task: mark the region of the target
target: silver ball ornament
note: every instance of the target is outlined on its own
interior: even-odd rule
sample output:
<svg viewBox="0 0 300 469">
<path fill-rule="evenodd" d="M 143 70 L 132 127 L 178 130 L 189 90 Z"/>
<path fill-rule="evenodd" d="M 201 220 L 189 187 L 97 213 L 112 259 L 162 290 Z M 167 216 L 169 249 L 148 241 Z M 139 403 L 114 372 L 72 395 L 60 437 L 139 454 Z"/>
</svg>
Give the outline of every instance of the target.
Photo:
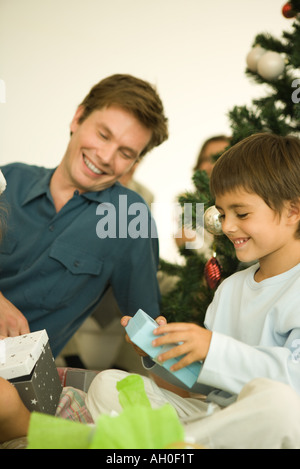
<svg viewBox="0 0 300 469">
<path fill-rule="evenodd" d="M 246 58 L 247 65 L 250 71 L 255 72 L 257 71 L 257 65 L 258 61 L 262 56 L 262 55 L 266 53 L 266 50 L 261 47 L 257 45 L 258 46 L 253 47 L 249 53 L 248 54 Z"/>
<path fill-rule="evenodd" d="M 264 53 L 258 61 L 257 66 L 257 70 L 259 75 L 260 75 L 265 79 L 270 81 L 275 80 L 283 73 L 285 66 L 285 62 L 283 58 L 279 53 L 271 51 Z"/>
<path fill-rule="evenodd" d="M 204 226 L 207 231 L 212 234 L 216 236 L 221 235 L 223 234 L 221 221 L 220 220 L 220 213 L 216 208 L 215 206 L 211 206 L 205 211 L 204 218 Z"/>
</svg>

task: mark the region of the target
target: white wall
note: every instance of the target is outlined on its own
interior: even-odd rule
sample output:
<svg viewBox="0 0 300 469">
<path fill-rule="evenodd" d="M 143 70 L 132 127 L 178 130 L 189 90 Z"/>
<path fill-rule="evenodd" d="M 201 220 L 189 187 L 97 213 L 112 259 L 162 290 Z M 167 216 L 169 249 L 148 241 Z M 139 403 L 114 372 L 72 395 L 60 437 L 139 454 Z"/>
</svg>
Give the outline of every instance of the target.
<svg viewBox="0 0 300 469">
<path fill-rule="evenodd" d="M 153 191 L 157 202 L 171 203 L 179 193 L 191 187 L 192 168 L 199 148 L 204 139 L 216 133 L 230 132 L 227 112 L 235 105 L 249 104 L 253 98 L 262 94 L 261 87 L 249 81 L 245 75 L 245 58 L 257 33 L 269 32 L 281 38 L 282 31 L 290 28 L 292 21 L 284 18 L 280 12 L 285 0 L 105 0 L 0 0 L 0 78 L 6 83 L 6 104 L 0 104 L 0 166 L 16 160 L 51 167 L 58 164 L 63 155 L 68 139 L 68 125 L 78 104 L 96 82 L 112 73 L 131 73 L 155 84 L 163 100 L 170 124 L 170 137 L 168 141 L 148 155 L 137 171 L 138 179 Z M 161 256 L 168 259 L 176 258 L 174 240 L 162 238 L 161 243 Z"/>
</svg>

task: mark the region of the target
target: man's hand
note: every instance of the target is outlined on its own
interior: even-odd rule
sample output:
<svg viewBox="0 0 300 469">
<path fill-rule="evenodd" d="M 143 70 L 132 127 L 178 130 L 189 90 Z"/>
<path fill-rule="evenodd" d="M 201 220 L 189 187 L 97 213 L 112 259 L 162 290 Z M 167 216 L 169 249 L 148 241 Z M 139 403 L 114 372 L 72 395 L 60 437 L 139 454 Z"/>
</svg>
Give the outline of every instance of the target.
<svg viewBox="0 0 300 469">
<path fill-rule="evenodd" d="M 28 333 L 30 332 L 29 326 L 27 321 L 23 314 L 8 300 L 0 293 L 0 336 L 7 337 L 13 337 Z"/>
<path fill-rule="evenodd" d="M 132 342 L 127 334 L 126 334 L 125 338 L 127 342 L 131 344 L 137 353 L 141 356 L 147 356 L 147 355 L 143 350 L 138 347 Z M 167 320 L 162 316 L 160 316 L 156 318 L 156 322 L 157 322 L 159 326 L 165 325 L 167 324 Z M 130 316 L 123 316 L 121 320 L 121 325 L 124 327 L 126 327 L 130 319 L 132 319 L 132 317 Z"/>
</svg>

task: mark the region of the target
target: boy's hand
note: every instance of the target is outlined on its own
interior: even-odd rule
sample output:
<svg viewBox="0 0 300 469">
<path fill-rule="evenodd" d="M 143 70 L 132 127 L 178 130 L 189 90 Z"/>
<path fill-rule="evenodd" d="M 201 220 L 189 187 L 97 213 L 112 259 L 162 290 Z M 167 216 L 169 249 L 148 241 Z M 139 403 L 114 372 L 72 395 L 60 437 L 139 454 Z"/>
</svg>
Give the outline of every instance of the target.
<svg viewBox="0 0 300 469">
<path fill-rule="evenodd" d="M 157 359 L 161 362 L 183 355 L 182 359 L 171 367 L 171 371 L 176 371 L 191 364 L 196 361 L 203 361 L 207 356 L 212 336 L 212 332 L 192 323 L 172 323 L 165 325 L 163 325 L 154 330 L 154 334 L 160 336 L 152 342 L 152 346 L 159 346 L 169 344 L 179 343 L 179 345 L 174 347 L 170 350 L 158 356 Z"/>
<path fill-rule="evenodd" d="M 129 336 L 126 334 L 125 338 L 128 343 L 132 344 L 133 347 L 137 353 L 141 356 L 147 356 L 147 354 L 130 340 Z M 130 316 L 123 316 L 121 320 L 121 325 L 124 327 L 126 327 L 130 319 L 132 319 L 132 317 Z M 160 316 L 156 318 L 156 323 L 157 321 L 158 325 L 164 325 L 167 323 L 166 319 L 162 316 Z"/>
</svg>

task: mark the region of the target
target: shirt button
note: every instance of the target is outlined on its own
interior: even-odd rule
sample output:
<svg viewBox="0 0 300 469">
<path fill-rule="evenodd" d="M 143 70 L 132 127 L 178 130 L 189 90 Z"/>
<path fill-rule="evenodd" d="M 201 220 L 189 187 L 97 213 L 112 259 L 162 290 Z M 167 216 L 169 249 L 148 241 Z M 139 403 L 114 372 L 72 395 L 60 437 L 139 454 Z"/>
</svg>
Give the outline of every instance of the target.
<svg viewBox="0 0 300 469">
<path fill-rule="evenodd" d="M 75 267 L 79 267 L 80 263 L 80 262 L 76 260 L 76 262 L 75 260 L 73 264 Z"/>
<path fill-rule="evenodd" d="M 53 232 L 54 230 L 54 225 L 50 225 L 49 227 L 49 231 Z"/>
</svg>

